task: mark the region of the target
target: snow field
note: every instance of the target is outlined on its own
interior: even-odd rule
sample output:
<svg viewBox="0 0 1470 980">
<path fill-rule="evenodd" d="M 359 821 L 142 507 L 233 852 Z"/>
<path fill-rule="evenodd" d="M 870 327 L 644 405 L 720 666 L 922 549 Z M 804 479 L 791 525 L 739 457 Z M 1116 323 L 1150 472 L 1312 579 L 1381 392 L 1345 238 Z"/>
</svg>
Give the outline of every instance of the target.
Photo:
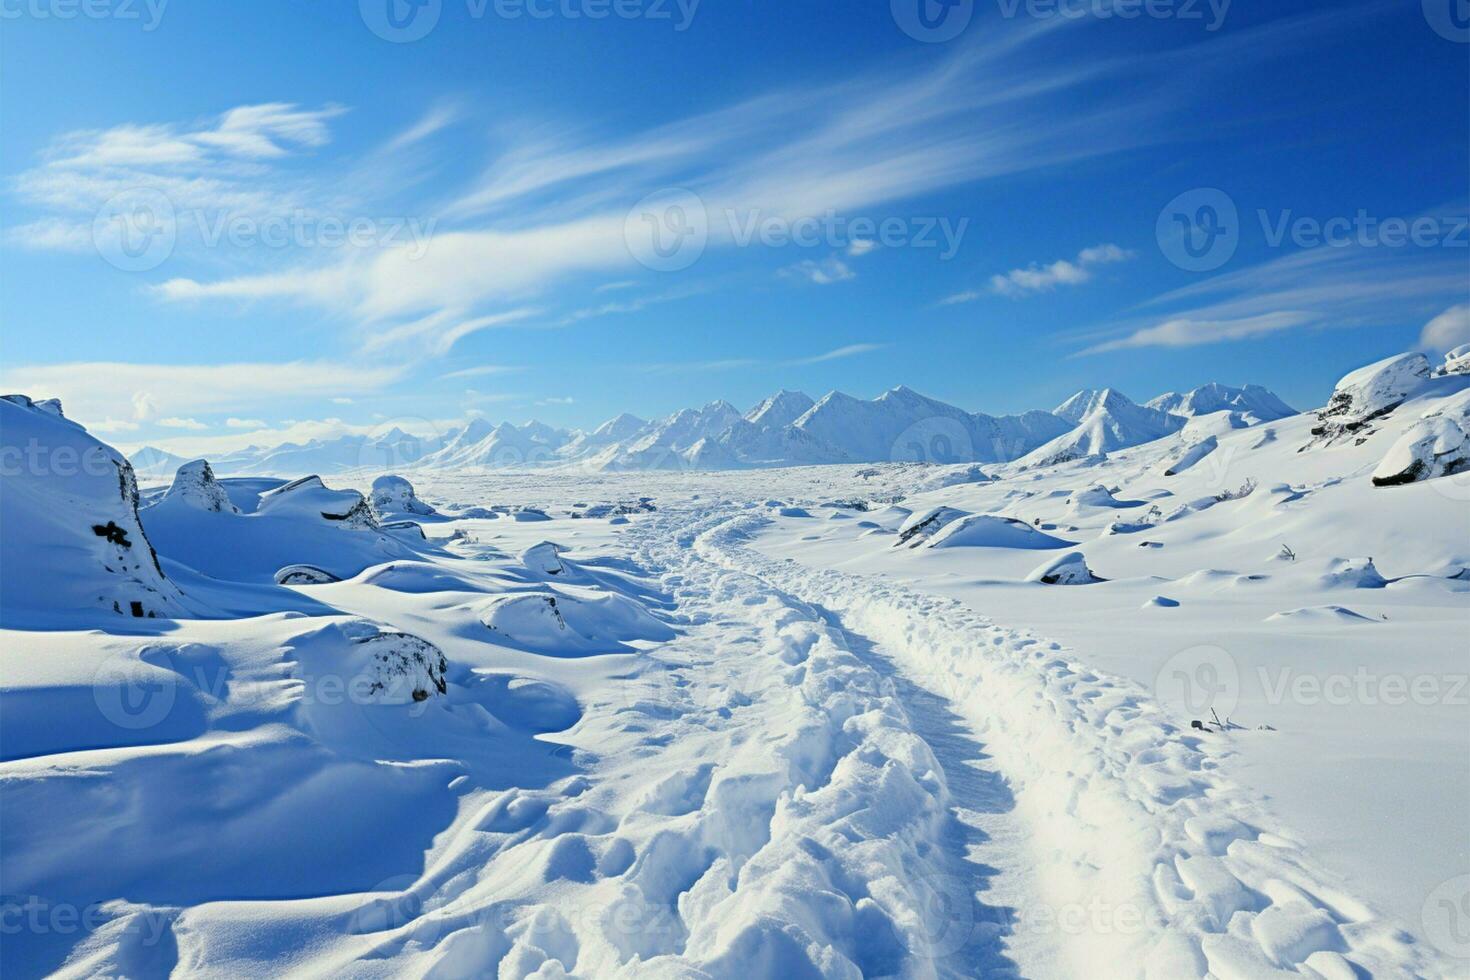
<svg viewBox="0 0 1470 980">
<path fill-rule="evenodd" d="M 699 542 L 702 553 L 728 567 L 738 567 L 839 615 L 846 627 L 870 637 L 891 654 L 915 683 L 944 695 L 974 728 L 1017 797 L 1017 820 L 1025 826 L 1043 908 L 1018 910 L 1023 943 L 1026 922 L 1056 922 L 1058 909 L 1094 909 L 1077 935 L 1068 937 L 1066 975 L 1173 977 L 1209 975 L 1226 980 L 1271 976 L 1451 976 L 1438 954 L 1354 899 L 1309 861 L 1289 834 L 1275 827 L 1251 795 L 1221 778 L 1211 744 L 1177 728 L 1141 686 L 1079 667 L 1062 648 L 1023 631 L 997 628 L 959 603 L 883 582 L 764 557 L 740 542 L 762 523 L 750 516 L 712 530 Z"/>
</svg>

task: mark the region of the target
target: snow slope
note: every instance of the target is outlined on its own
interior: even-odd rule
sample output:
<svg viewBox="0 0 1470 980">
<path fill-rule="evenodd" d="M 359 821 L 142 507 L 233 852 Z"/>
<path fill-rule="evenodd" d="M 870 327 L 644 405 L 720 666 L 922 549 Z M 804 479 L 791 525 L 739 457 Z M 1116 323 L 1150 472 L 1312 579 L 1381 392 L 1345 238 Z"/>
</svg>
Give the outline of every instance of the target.
<svg viewBox="0 0 1470 980">
<path fill-rule="evenodd" d="M 1041 466 L 901 463 L 716 472 L 498 472 L 422 469 L 407 480 L 223 479 L 196 461 L 130 515 L 121 459 L 44 405 L 0 401 L 7 444 L 94 451 L 111 480 L 5 473 L 5 604 L 0 621 L 0 860 L 5 882 L 4 976 L 755 976 L 1456 977 L 1470 959 L 1453 915 L 1470 890 L 1462 830 L 1470 786 L 1463 704 L 1470 548 L 1462 474 L 1423 472 L 1388 486 L 1372 480 L 1424 421 L 1462 419 L 1470 375 L 1422 379 L 1346 439 L 1324 438 L 1316 413 L 1237 428 L 1208 413 L 1200 429 L 1058 465 Z M 157 546 L 156 588 L 176 591 L 179 607 L 136 619 L 76 598 L 113 574 L 68 507 Z M 9 604 L 17 557 L 33 578 Z M 278 586 L 283 568 L 321 571 Z M 1050 571 L 1086 567 L 1066 588 Z"/>
</svg>

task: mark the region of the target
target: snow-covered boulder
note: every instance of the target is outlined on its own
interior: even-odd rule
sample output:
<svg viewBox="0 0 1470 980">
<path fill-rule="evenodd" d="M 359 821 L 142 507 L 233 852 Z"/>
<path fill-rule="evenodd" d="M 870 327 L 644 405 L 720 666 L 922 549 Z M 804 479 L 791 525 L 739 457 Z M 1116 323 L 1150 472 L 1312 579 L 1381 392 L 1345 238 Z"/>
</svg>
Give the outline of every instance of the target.
<svg viewBox="0 0 1470 980">
<path fill-rule="evenodd" d="M 569 645 L 580 646 L 580 637 L 570 633 L 559 607 L 559 596 L 544 592 L 497 594 L 479 606 L 478 617 L 484 626 L 508 641 L 540 651 L 554 650 Z"/>
<path fill-rule="evenodd" d="M 184 464 L 179 467 L 165 498 L 208 512 L 238 513 L 238 509 L 230 500 L 224 488 L 218 481 L 209 463 L 202 458 Z"/>
<path fill-rule="evenodd" d="M 35 402 L 22 394 L 0 397 L 0 522 L 5 538 L 5 558 L 0 563 L 0 624 L 7 626 L 43 626 L 95 612 L 138 618 L 181 615 L 185 599 L 175 584 L 165 576 L 138 516 L 139 495 L 133 468 L 120 453 L 89 435 L 81 426 L 66 419 L 55 400 Z"/>
<path fill-rule="evenodd" d="M 1218 448 L 1218 440 L 1214 435 L 1189 446 L 1167 463 L 1164 472 L 1164 476 L 1175 476 L 1186 471 L 1211 454 Z"/>
<path fill-rule="evenodd" d="M 525 550 L 519 557 L 520 562 L 526 567 L 537 574 L 553 576 L 563 574 L 567 569 L 560 556 L 569 549 L 562 545 L 547 541 L 542 541 Z"/>
<path fill-rule="evenodd" d="M 1436 373 L 1439 375 L 1470 374 L 1470 344 L 1463 344 L 1447 352 L 1443 363 Z"/>
<path fill-rule="evenodd" d="M 1372 474 L 1374 486 L 1382 487 L 1402 485 L 1460 473 L 1470 469 L 1470 437 L 1458 420 L 1442 415 L 1419 420 L 1408 429 L 1393 445 Z"/>
<path fill-rule="evenodd" d="M 958 519 L 970 516 L 968 512 L 947 506 L 938 506 L 927 510 L 910 514 L 899 527 L 899 536 L 894 546 L 916 548 L 947 525 Z"/>
<path fill-rule="evenodd" d="M 1070 552 L 1051 560 L 1040 566 L 1027 576 L 1026 581 L 1050 585 L 1082 585 L 1105 581 L 1093 574 L 1081 552 Z"/>
<path fill-rule="evenodd" d="M 348 623 L 342 630 L 352 643 L 354 682 L 348 689 L 356 690 L 358 677 L 368 698 L 377 703 L 399 704 L 424 701 L 431 697 L 447 693 L 447 660 L 440 649 L 424 639 L 405 633 L 381 630 L 369 622 Z"/>
<path fill-rule="evenodd" d="M 283 567 L 276 572 L 274 578 L 276 583 L 280 585 L 314 585 L 335 583 L 342 580 L 332 573 L 308 564 L 294 564 Z"/>
<path fill-rule="evenodd" d="M 405 478 L 394 475 L 386 475 L 377 478 L 373 483 L 370 496 L 371 505 L 380 518 L 385 518 L 389 515 L 404 514 L 431 516 L 436 514 L 435 509 L 417 498 L 412 484 Z"/>
<path fill-rule="evenodd" d="M 1343 377 L 1336 386 L 1327 405 L 1319 414 L 1320 425 L 1312 431 L 1316 434 L 1331 434 L 1334 429 L 1353 430 L 1374 419 L 1389 413 L 1425 384 L 1431 373 L 1428 358 L 1422 353 L 1414 352 L 1394 356 L 1356 370 Z"/>
<path fill-rule="evenodd" d="M 980 513 L 951 522 L 930 538 L 929 548 L 978 547 L 1042 550 L 1069 546 L 1075 543 L 1062 540 L 1045 533 L 1022 520 Z"/>
<path fill-rule="evenodd" d="M 1069 512 L 1075 513 L 1089 509 L 1098 508 L 1118 508 L 1126 505 L 1117 499 L 1109 489 L 1101 485 L 1093 485 L 1071 495 L 1068 500 L 1067 505 Z"/>
<path fill-rule="evenodd" d="M 352 490 L 334 490 L 326 487 L 318 476 L 313 475 L 292 481 L 276 489 L 260 495 L 257 514 L 274 517 L 297 516 L 315 516 L 342 527 L 354 530 L 379 530 L 378 521 L 367 501 L 359 492 Z"/>
<path fill-rule="evenodd" d="M 1383 588 L 1389 583 L 1376 567 L 1372 558 L 1335 558 L 1328 562 L 1326 572 L 1319 577 L 1319 585 L 1323 588 L 1352 588 L 1375 589 Z"/>
</svg>

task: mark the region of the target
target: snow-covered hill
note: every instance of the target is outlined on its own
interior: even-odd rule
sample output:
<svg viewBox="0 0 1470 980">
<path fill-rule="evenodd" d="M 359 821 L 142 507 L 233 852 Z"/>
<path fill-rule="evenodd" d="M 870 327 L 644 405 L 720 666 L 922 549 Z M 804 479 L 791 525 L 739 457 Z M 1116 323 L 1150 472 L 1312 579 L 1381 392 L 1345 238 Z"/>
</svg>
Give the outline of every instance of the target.
<svg viewBox="0 0 1470 980">
<path fill-rule="evenodd" d="M 834 391 L 817 401 L 800 392 L 782 390 L 745 412 L 722 400 L 649 422 L 625 412 L 589 432 L 561 430 L 538 422 L 495 424 L 477 417 L 439 436 L 421 437 L 395 429 L 378 438 L 355 435 L 270 447 L 253 447 L 210 460 L 220 475 L 287 475 L 304 472 L 366 476 L 404 469 L 423 471 L 557 469 L 601 471 L 715 470 L 861 462 L 1002 463 L 1025 457 L 1035 463 L 1113 451 L 1178 432 L 1193 417 L 1225 412 L 1239 425 L 1259 424 L 1295 413 L 1278 398 L 1259 386 L 1235 388 L 1213 384 L 1182 394 L 1167 394 L 1141 407 L 1112 389 L 1080 392 L 1054 410 L 999 417 L 966 411 L 899 386 L 869 401 Z M 139 472 L 149 479 L 166 479 L 183 459 L 150 447 L 135 454 Z"/>
</svg>

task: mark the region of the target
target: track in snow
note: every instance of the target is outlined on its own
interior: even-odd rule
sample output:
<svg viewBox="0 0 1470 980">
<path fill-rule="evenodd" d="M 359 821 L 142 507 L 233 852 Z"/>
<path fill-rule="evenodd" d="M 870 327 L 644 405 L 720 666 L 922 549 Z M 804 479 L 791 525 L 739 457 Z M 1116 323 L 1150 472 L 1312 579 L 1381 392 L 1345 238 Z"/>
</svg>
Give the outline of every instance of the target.
<svg viewBox="0 0 1470 980">
<path fill-rule="evenodd" d="M 805 602 L 825 606 L 829 619 L 878 643 L 920 687 L 941 693 L 995 755 L 993 770 L 1003 775 L 1018 798 L 1014 819 L 1025 825 L 1025 844 L 1035 871 L 1033 904 L 1024 903 L 1016 922 L 1020 947 L 1050 962 L 1044 974 L 1244 979 L 1277 976 L 1334 978 L 1452 976 L 1437 954 L 1342 890 L 1272 820 L 1261 804 L 1218 774 L 1214 744 L 1179 729 L 1138 685 L 1091 671 L 1056 645 L 1022 632 L 997 627 L 956 601 L 928 596 L 892 583 L 768 558 L 748 545 L 766 519 L 747 513 L 710 528 L 695 541 L 695 550 L 713 562 L 740 569 Z"/>
</svg>

